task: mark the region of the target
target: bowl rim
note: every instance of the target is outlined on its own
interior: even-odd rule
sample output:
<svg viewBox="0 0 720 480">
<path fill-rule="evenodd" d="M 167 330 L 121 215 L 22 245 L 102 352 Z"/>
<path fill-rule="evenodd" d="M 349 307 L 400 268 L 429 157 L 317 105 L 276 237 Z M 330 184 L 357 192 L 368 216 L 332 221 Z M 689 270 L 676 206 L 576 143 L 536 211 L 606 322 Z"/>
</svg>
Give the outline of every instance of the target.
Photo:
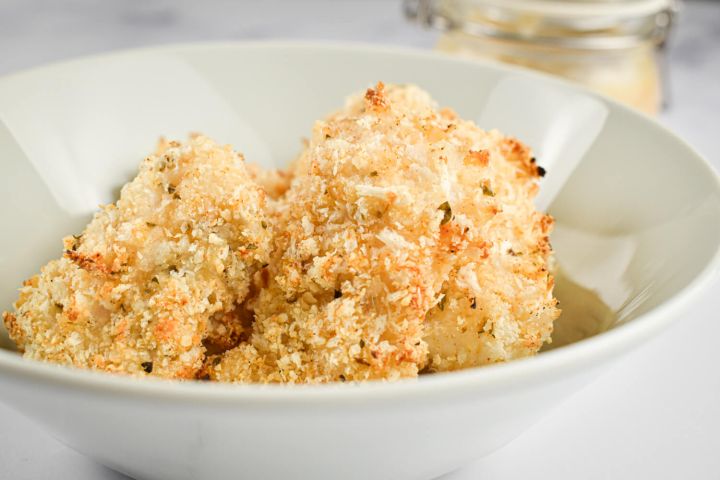
<svg viewBox="0 0 720 480">
<path fill-rule="evenodd" d="M 41 384 L 53 387 L 83 390 L 88 393 L 171 401 L 200 401 L 226 405 L 324 404 L 341 400 L 346 403 L 404 399 L 409 397 L 429 399 L 458 396 L 462 393 L 485 392 L 531 385 L 569 375 L 581 368 L 623 353 L 659 331 L 696 299 L 713 283 L 720 271 L 720 242 L 711 260 L 688 284 L 657 306 L 627 323 L 584 340 L 529 358 L 505 363 L 390 382 L 356 382 L 313 385 L 280 385 L 236 384 L 139 378 L 92 371 L 24 359 L 15 352 L 0 348 L 0 376 L 19 382 Z M 421 49 L 360 43 L 265 40 L 174 43 L 95 54 L 47 64 L 0 76 L 0 87 L 9 81 L 31 75 L 45 75 L 80 64 L 104 61 L 127 55 L 154 53 L 185 52 L 199 49 L 228 50 L 247 49 L 314 50 L 411 57 L 432 62 L 459 63 L 538 79 L 597 98 L 617 110 L 642 119 L 661 134 L 672 137 L 715 181 L 715 191 L 720 194 L 720 177 L 709 162 L 690 145 L 654 118 L 580 86 L 546 74 L 493 61 L 457 58 Z"/>
</svg>

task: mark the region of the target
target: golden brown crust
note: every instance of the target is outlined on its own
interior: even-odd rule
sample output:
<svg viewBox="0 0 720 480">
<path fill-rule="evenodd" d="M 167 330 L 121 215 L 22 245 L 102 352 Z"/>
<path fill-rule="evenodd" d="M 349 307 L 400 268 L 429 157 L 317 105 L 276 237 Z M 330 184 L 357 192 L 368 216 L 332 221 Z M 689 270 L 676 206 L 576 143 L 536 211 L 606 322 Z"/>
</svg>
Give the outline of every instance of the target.
<svg viewBox="0 0 720 480">
<path fill-rule="evenodd" d="M 423 368 L 438 371 L 492 363 L 534 354 L 548 338 L 558 312 L 551 291 L 553 281 L 547 270 L 551 219 L 535 211 L 531 201 L 537 190 L 537 172 L 526 145 L 495 132 L 485 132 L 446 109 L 439 112 L 427 94 L 414 87 L 378 86 L 351 100 L 345 109 L 316 125 L 314 135 L 295 167 L 295 180 L 279 207 L 273 261 L 263 274 L 259 296 L 252 301 L 257 315 L 250 340 L 206 363 L 204 373 L 213 380 L 248 382 L 318 382 L 413 377 Z"/>
<path fill-rule="evenodd" d="M 552 292 L 553 280 L 547 266 L 551 250 L 548 236 L 552 228 L 553 219 L 536 211 L 532 203 L 537 190 L 538 173 L 530 149 L 516 139 L 503 137 L 495 131 L 476 135 L 477 141 L 484 137 L 488 147 L 482 150 L 482 161 L 473 151 L 465 158 L 463 172 L 454 188 L 457 192 L 456 202 L 452 204 L 453 211 L 463 212 L 445 226 L 450 232 L 464 231 L 464 237 L 456 233 L 452 238 L 482 239 L 482 243 L 463 249 L 449 241 L 452 251 L 458 252 L 453 268 L 443 287 L 443 300 L 427 314 L 426 338 L 430 351 L 427 371 L 445 371 L 506 361 L 535 354 L 550 337 L 553 321 L 559 314 Z M 462 122 L 458 126 L 458 132 L 478 130 Z"/>
<path fill-rule="evenodd" d="M 446 165 L 439 153 L 420 158 L 406 145 L 424 141 L 422 132 L 403 126 L 403 121 L 425 122 L 402 102 L 393 101 L 393 95 L 404 95 L 403 89 L 390 92 L 380 85 L 326 121 L 317 123 L 309 146 L 298 162 L 295 178 L 276 219 L 278 233 L 264 288 L 253 302 L 256 318 L 250 340 L 205 366 L 213 380 L 249 382 L 320 382 L 415 377 L 425 361 L 428 348 L 422 339 L 425 312 L 435 303 L 442 277 L 443 261 L 439 254 L 440 226 L 444 213 L 437 208 L 448 198 L 439 180 Z M 423 106 L 423 113 L 431 114 L 433 109 Z"/>
<path fill-rule="evenodd" d="M 251 179 L 257 183 L 266 193 L 272 200 L 278 200 L 284 196 L 285 192 L 289 189 L 292 178 L 292 169 L 282 170 L 284 169 L 264 169 L 257 165 L 249 163 L 246 166 Z"/>
<path fill-rule="evenodd" d="M 3 315 L 11 336 L 27 357 L 113 372 L 174 378 L 192 378 L 201 366 L 205 351 L 203 341 L 209 338 L 214 343 L 237 344 L 242 326 L 234 327 L 229 316 L 245 298 L 253 274 L 268 258 L 271 233 L 264 226 L 264 194 L 250 178 L 241 159 L 228 147 L 218 146 L 203 136 L 194 136 L 186 145 L 162 140 L 155 155 L 145 159 L 136 178 L 124 187 L 118 203 L 103 207 L 81 235 L 63 240 L 66 250 L 62 258 L 51 262 L 22 288 L 14 312 Z"/>
<path fill-rule="evenodd" d="M 488 150 L 470 150 L 464 159 L 464 164 L 470 166 L 486 167 L 489 163 L 490 156 Z"/>
<path fill-rule="evenodd" d="M 23 285 L 14 311 L 2 314 L 7 330 L 26 357 L 119 373 L 217 381 L 310 383 L 415 377 L 421 371 L 444 371 L 510 360 L 534 354 L 548 340 L 558 313 L 548 266 L 553 219 L 532 206 L 542 171 L 525 144 L 494 131 L 485 132 L 448 109 L 439 110 L 429 96 L 417 87 L 380 84 L 349 100 L 345 108 L 316 125 L 303 153 L 286 172 L 245 165 L 242 156 L 197 134 L 186 145 L 163 139 L 115 204 L 104 207 L 80 236 L 64 238 L 65 254 Z"/>
<path fill-rule="evenodd" d="M 17 317 L 13 314 L 9 312 L 3 312 L 3 321 L 9 336 L 17 344 L 19 351 L 23 352 L 24 350 L 23 346 L 26 342 L 24 333 L 18 324 Z"/>
<path fill-rule="evenodd" d="M 388 107 L 387 105 L 384 93 L 385 86 L 382 82 L 378 82 L 375 88 L 368 88 L 365 94 L 366 108 L 370 109 L 374 109 L 376 111 L 380 111 Z"/>
<path fill-rule="evenodd" d="M 80 268 L 89 272 L 96 272 L 100 274 L 109 275 L 115 272 L 110 268 L 105 262 L 101 254 L 97 252 L 87 255 L 71 250 L 66 250 L 63 254 Z"/>
</svg>

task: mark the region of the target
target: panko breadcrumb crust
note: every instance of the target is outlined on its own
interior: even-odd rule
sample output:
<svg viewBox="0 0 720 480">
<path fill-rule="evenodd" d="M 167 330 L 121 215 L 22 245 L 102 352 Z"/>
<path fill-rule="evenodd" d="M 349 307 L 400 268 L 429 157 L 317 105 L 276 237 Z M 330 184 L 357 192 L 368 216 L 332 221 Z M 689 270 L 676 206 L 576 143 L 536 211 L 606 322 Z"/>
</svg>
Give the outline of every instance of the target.
<svg viewBox="0 0 720 480">
<path fill-rule="evenodd" d="M 119 373 L 246 383 L 311 383 L 411 378 L 423 372 L 439 372 L 506 361 L 535 354 L 550 337 L 558 310 L 548 265 L 552 253 L 548 238 L 554 220 L 534 209 L 533 200 L 543 171 L 525 145 L 496 131 L 484 131 L 447 109 L 440 109 L 425 91 L 413 86 L 378 86 L 348 100 L 346 107 L 316 124 L 302 154 L 287 171 L 265 169 L 243 162 L 242 156 L 199 135 L 186 144 L 162 141 L 156 153 L 144 161 L 136 178 L 123 188 L 118 204 L 103 207 L 80 237 L 66 237 L 64 257 L 47 265 L 23 286 L 14 313 L 4 312 L 5 326 L 26 357 Z"/>
<path fill-rule="evenodd" d="M 28 358 L 112 372 L 170 378 L 193 378 L 202 365 L 207 343 L 222 349 L 236 345 L 245 333 L 237 311 L 248 292 L 252 275 L 269 259 L 271 236 L 264 214 L 265 194 L 251 179 L 240 156 L 227 146 L 220 146 L 202 136 L 195 136 L 185 144 L 161 141 L 155 153 L 144 160 L 135 179 L 123 187 L 118 203 L 102 207 L 81 235 L 64 239 L 64 256 L 48 264 L 22 287 L 14 313 L 4 312 L 4 320 L 11 337 Z"/>
<path fill-rule="evenodd" d="M 526 146 L 497 132 L 485 132 L 472 123 L 460 120 L 450 109 L 439 110 L 428 94 L 415 86 L 379 86 L 351 99 L 345 109 L 316 124 L 310 143 L 294 167 L 295 178 L 278 208 L 274 251 L 269 265 L 260 273 L 261 289 L 251 303 L 256 315 L 250 340 L 222 355 L 209 357 L 204 374 L 217 381 L 307 383 L 414 377 L 421 371 L 442 371 L 509 360 L 533 354 L 550 338 L 553 320 L 560 314 L 552 294 L 552 277 L 548 271 L 550 217 L 537 212 L 532 203 L 540 172 Z"/>
<path fill-rule="evenodd" d="M 253 163 L 247 163 L 246 167 L 251 178 L 255 182 L 266 192 L 270 200 L 276 201 L 283 197 L 286 191 L 289 189 L 292 178 L 292 174 L 289 170 L 275 169 L 265 169 Z"/>
<path fill-rule="evenodd" d="M 418 156 L 412 148 L 425 142 L 425 132 L 414 123 L 418 117 L 408 115 L 409 102 L 387 102 L 382 91 L 369 90 L 366 99 L 354 99 L 347 109 L 316 125 L 308 147 L 296 163 L 294 179 L 277 211 L 275 240 L 272 258 L 263 275 L 259 296 L 251 302 L 256 316 L 250 341 L 208 362 L 207 372 L 212 380 L 246 382 L 320 382 L 415 377 L 427 358 L 427 344 L 422 340 L 425 314 L 436 301 L 436 295 L 449 268 L 440 252 L 440 226 L 445 213 L 437 208 L 448 198 L 442 184 L 434 180 L 441 177 L 447 165 L 438 155 Z"/>
</svg>

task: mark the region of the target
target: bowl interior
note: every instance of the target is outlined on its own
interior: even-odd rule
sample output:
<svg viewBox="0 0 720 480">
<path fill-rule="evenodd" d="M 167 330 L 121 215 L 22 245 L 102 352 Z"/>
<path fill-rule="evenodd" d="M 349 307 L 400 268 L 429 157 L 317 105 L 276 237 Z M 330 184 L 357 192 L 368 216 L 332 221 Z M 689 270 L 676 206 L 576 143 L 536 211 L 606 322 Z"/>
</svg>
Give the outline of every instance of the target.
<svg viewBox="0 0 720 480">
<path fill-rule="evenodd" d="M 61 237 L 81 231 L 99 204 L 115 201 L 120 186 L 132 177 L 141 159 L 150 151 L 159 136 L 183 138 L 190 132 L 203 132 L 244 152 L 248 160 L 266 166 L 283 166 L 297 154 L 314 121 L 340 106 L 347 95 L 382 80 L 387 83 L 415 83 L 428 90 L 442 106 L 452 107 L 464 118 L 476 120 L 482 128 L 497 128 L 530 144 L 547 172 L 537 204 L 553 213 L 558 223 L 552 238 L 559 267 L 557 294 L 564 312 L 557 325 L 554 346 L 566 344 L 630 321 L 670 299 L 716 259 L 720 240 L 720 191 L 716 174 L 686 145 L 653 122 L 621 107 L 546 77 L 494 65 L 464 62 L 433 55 L 362 47 L 298 46 L 275 44 L 164 47 L 123 53 L 54 65 L 0 79 L 0 212 L 6 234 L 0 237 L 0 309 L 10 309 L 19 285 L 49 260 L 61 255 Z M 2 348 L 12 348 L 3 330 L 0 339 Z"/>
</svg>

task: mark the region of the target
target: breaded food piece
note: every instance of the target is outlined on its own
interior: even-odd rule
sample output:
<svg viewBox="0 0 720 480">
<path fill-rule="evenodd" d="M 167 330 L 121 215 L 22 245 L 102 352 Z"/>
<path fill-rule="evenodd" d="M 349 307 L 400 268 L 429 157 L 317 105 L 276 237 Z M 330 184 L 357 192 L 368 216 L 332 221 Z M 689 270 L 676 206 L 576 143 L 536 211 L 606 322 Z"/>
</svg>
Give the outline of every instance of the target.
<svg viewBox="0 0 720 480">
<path fill-rule="evenodd" d="M 550 338 L 553 320 L 560 314 L 552 294 L 553 279 L 548 270 L 552 218 L 536 211 L 532 201 L 538 190 L 538 179 L 542 172 L 521 142 L 461 120 L 450 109 L 439 110 L 427 94 L 414 86 L 369 89 L 363 101 L 355 97 L 342 111 L 316 126 L 310 146 L 294 167 L 295 180 L 288 194 L 276 242 L 277 262 L 272 261 L 265 276 L 269 283 L 254 302 L 258 314 L 250 342 L 209 361 L 209 377 L 220 381 L 305 382 L 411 377 L 419 370 L 440 371 L 483 365 L 533 355 Z M 425 321 L 418 325 L 417 313 L 427 308 Z M 416 275 L 396 276 L 407 269 Z M 379 248 L 373 237 L 383 239 Z"/>
<path fill-rule="evenodd" d="M 447 158 L 449 170 L 454 172 L 452 194 L 448 202 L 449 219 L 441 228 L 444 241 L 455 261 L 441 292 L 443 298 L 428 314 L 425 326 L 429 353 L 426 371 L 446 371 L 507 361 L 535 354 L 550 338 L 554 320 L 561 314 L 552 292 L 554 280 L 547 266 L 551 256 L 549 237 L 553 222 L 551 217 L 536 210 L 533 200 L 538 190 L 538 178 L 544 174 L 525 145 L 496 131 L 485 132 L 472 123 L 453 118 L 448 125 L 451 135 L 439 143 Z"/>
<path fill-rule="evenodd" d="M 193 378 L 201 366 L 205 355 L 204 342 L 230 348 L 239 342 L 246 328 L 235 313 L 248 292 L 251 277 L 269 258 L 271 235 L 264 217 L 264 193 L 250 178 L 242 159 L 227 146 L 221 146 L 202 136 L 195 136 L 184 145 L 162 141 L 155 153 L 144 160 L 135 179 L 124 186 L 117 204 L 103 206 L 81 235 L 64 239 L 65 255 L 43 267 L 40 273 L 24 283 L 14 313 L 4 312 L 4 320 L 11 337 L 28 358 L 112 372 L 170 378 Z"/>
<path fill-rule="evenodd" d="M 442 207 L 449 198 L 451 185 L 443 181 L 447 176 L 446 159 L 435 143 L 443 134 L 428 96 L 418 90 L 412 92 L 425 98 L 415 106 L 404 100 L 408 92 L 395 86 L 386 90 L 381 83 L 362 97 L 352 99 L 346 109 L 315 125 L 311 141 L 295 166 L 296 175 L 278 210 L 273 259 L 259 276 L 265 281 L 258 297 L 251 302 L 256 316 L 250 340 L 220 356 L 210 358 L 205 371 L 211 380 L 238 382 L 322 382 L 415 377 L 428 356 L 423 327 L 426 313 L 438 300 L 437 296 L 449 269 L 440 253 L 441 226 L 446 214 Z"/>
</svg>

